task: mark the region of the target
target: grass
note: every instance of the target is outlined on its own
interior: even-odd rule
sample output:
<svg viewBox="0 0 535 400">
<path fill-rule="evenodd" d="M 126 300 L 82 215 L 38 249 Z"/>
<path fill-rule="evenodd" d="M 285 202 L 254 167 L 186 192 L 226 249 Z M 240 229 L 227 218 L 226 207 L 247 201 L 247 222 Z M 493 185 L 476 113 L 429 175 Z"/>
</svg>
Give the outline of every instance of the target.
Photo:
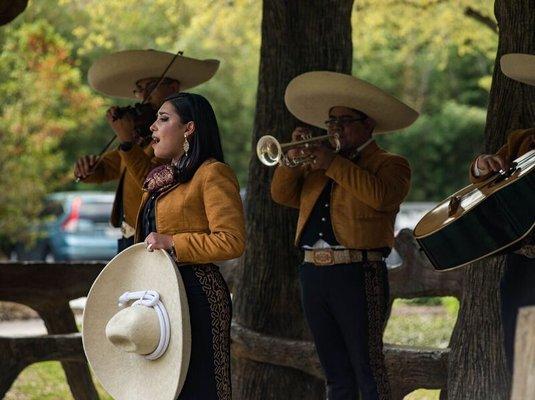
<svg viewBox="0 0 535 400">
<path fill-rule="evenodd" d="M 416 302 L 404 300 L 395 300 L 384 338 L 385 342 L 392 344 L 434 347 L 447 347 L 456 318 L 458 307 L 457 300 L 449 298 L 443 298 L 438 303 L 434 300 L 427 302 Z M 73 400 L 66 382 L 64 373 L 59 362 L 44 362 L 31 365 L 22 372 L 6 396 L 4 400 Z M 405 400 L 439 400 L 439 390 L 426 390 L 422 389 L 414 392 L 405 397 Z M 113 400 L 105 392 L 97 383 L 97 389 L 102 400 Z"/>
<path fill-rule="evenodd" d="M 437 306 L 436 298 L 427 302 L 396 299 L 394 303 L 384 336 L 385 343 L 426 347 L 447 348 L 455 323 L 459 306 L 457 300 L 453 298 L 441 298 Z M 420 389 L 411 393 L 405 397 L 405 400 L 439 400 L 440 391 Z M 427 304 L 436 304 L 431 306 Z"/>
<path fill-rule="evenodd" d="M 446 298 L 444 305 L 432 306 L 413 304 L 409 301 L 405 300 L 395 300 L 385 333 L 384 340 L 386 343 L 403 345 L 442 348 L 447 348 L 456 319 L 457 313 L 456 300 L 452 298 Z M 452 299 L 456 302 L 452 304 L 450 299 Z"/>
<path fill-rule="evenodd" d="M 73 398 L 66 381 L 64 372 L 59 362 L 40 362 L 32 365 L 23 370 L 11 388 L 4 398 L 4 400 L 72 400 Z M 103 389 L 97 382 L 97 389 L 101 400 L 113 400 Z"/>
</svg>

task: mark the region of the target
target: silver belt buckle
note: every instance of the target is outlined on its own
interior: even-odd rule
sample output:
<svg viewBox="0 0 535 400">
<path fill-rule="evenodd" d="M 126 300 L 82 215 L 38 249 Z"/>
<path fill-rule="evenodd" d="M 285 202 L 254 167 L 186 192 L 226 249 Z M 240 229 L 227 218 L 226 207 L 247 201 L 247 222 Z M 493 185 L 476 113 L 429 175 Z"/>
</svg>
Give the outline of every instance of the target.
<svg viewBox="0 0 535 400">
<path fill-rule="evenodd" d="M 317 250 L 313 250 L 313 264 L 321 266 L 334 265 L 334 253 L 333 249 L 319 249 Z"/>
</svg>

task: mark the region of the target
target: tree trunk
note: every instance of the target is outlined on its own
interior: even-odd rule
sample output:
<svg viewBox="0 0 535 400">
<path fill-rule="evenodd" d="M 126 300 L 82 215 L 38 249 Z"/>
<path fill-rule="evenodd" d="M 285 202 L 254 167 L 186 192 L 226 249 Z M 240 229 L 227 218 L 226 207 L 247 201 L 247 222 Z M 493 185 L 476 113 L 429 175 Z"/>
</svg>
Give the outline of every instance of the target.
<svg viewBox="0 0 535 400">
<path fill-rule="evenodd" d="M 451 341 L 451 351 L 449 365 L 448 395 L 450 399 L 469 400 L 507 399 L 509 395 L 510 378 L 506 372 L 505 362 L 502 346 L 502 336 L 500 316 L 499 283 L 503 266 L 503 257 L 495 257 L 475 263 L 466 268 L 461 306 L 458 319 Z M 522 53 L 535 54 L 535 2 L 531 0 L 495 0 L 495 13 L 499 28 L 499 41 L 492 86 L 490 96 L 485 134 L 485 152 L 490 153 L 494 152 L 505 142 L 508 132 L 517 128 L 527 128 L 535 126 L 535 88 L 509 79 L 502 74 L 499 62 L 501 55 L 509 53 Z"/>
<path fill-rule="evenodd" d="M 284 104 L 284 91 L 290 80 L 301 73 L 313 70 L 327 70 L 350 73 L 352 62 L 351 15 L 353 0 L 326 0 L 320 1 L 298 0 L 266 0 L 263 5 L 262 38 L 259 81 L 253 138 L 253 149 L 261 136 L 270 133 L 282 141 L 289 141 L 293 129 L 299 122 L 290 115 Z M 263 166 L 253 154 L 249 169 L 249 181 L 247 189 L 247 227 L 248 241 L 241 278 L 234 298 L 235 323 L 258 333 L 289 339 L 309 339 L 310 335 L 301 309 L 297 276 L 297 268 L 302 256 L 293 244 L 297 212 L 275 204 L 270 198 L 270 185 L 273 169 Z M 234 398 L 247 400 L 262 399 L 319 399 L 324 397 L 324 385 L 322 381 L 307 374 L 290 368 L 238 357 L 234 374 Z"/>
</svg>

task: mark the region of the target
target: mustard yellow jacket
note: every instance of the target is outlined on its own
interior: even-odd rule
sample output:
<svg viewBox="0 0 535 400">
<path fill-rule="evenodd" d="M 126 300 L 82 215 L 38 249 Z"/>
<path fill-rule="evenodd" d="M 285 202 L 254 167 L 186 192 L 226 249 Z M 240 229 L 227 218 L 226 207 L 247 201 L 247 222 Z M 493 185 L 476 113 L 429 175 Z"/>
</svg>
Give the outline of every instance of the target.
<svg viewBox="0 0 535 400">
<path fill-rule="evenodd" d="M 516 130 L 510 133 L 508 136 L 506 144 L 500 148 L 496 154 L 502 156 L 506 161 L 510 162 L 535 148 L 535 128 L 526 129 Z M 476 178 L 473 173 L 474 169 L 474 165 L 477 158 L 473 160 L 473 161 L 470 167 L 470 179 L 472 183 L 480 182 L 488 178 L 491 174 L 482 175 Z"/>
<path fill-rule="evenodd" d="M 392 247 L 394 239 L 394 222 L 400 204 L 409 191 L 411 171 L 407 160 L 400 156 L 389 153 L 379 147 L 374 141 L 364 148 L 358 161 L 354 162 L 339 155 L 335 157 L 328 169 L 306 173 L 300 168 L 277 167 L 271 185 L 272 198 L 279 204 L 300 209 L 295 242 L 298 245 L 303 229 L 319 196 L 329 179 L 334 181 L 331 196 L 331 220 L 336 239 L 344 247 L 356 249 L 369 249 L 385 247 Z"/>
<path fill-rule="evenodd" d="M 239 191 L 239 187 L 235 174 L 229 166 L 213 159 L 204 162 L 196 172 L 191 180 L 185 183 L 177 185 L 160 194 L 156 201 L 155 215 L 157 233 L 173 235 L 174 249 L 179 262 L 199 264 L 207 263 L 239 257 L 245 249 L 245 232 L 244 213 Z M 136 243 L 145 240 L 141 236 L 141 222 L 144 207 L 149 198 L 149 193 L 144 192 L 136 223 Z"/>
<path fill-rule="evenodd" d="M 118 200 L 122 198 L 122 206 L 125 217 L 125 221 L 131 226 L 135 225 L 137 213 L 141 202 L 142 194 L 142 186 L 148 172 L 165 161 L 154 157 L 153 148 L 149 145 L 143 149 L 135 144 L 130 151 L 113 150 L 104 154 L 101 161 L 95 170 L 91 175 L 84 179 L 84 182 L 93 183 L 100 183 L 113 180 L 124 179 L 122 186 L 122 193 L 118 193 L 121 185 L 118 186 L 110 220 L 113 226 L 118 226 L 120 219 L 120 211 L 121 205 Z"/>
</svg>

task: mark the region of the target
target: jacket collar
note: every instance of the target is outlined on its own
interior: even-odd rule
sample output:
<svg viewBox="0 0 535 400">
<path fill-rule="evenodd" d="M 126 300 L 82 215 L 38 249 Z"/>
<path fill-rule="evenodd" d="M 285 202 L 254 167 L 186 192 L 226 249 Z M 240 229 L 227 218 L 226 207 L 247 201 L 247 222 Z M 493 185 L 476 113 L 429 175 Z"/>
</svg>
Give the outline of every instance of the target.
<svg viewBox="0 0 535 400">
<path fill-rule="evenodd" d="M 379 148 L 379 147 L 373 138 L 371 138 L 356 149 L 350 157 L 351 161 L 358 163 L 364 160 L 368 160 Z"/>
</svg>

